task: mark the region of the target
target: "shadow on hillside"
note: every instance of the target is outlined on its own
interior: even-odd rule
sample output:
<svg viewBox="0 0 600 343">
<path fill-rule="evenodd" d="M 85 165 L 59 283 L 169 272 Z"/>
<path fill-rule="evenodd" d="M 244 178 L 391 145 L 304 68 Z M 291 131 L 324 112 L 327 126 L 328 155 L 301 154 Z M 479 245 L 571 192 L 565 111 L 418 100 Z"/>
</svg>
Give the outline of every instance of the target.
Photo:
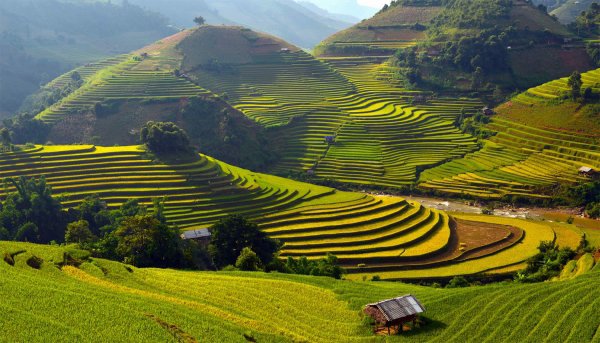
<svg viewBox="0 0 600 343">
<path fill-rule="evenodd" d="M 412 329 L 398 334 L 398 335 L 410 337 L 413 336 L 418 336 L 424 333 L 426 333 L 444 330 L 447 326 L 446 324 L 440 321 L 429 318 L 423 318 L 427 324 L 422 325 L 418 328 Z"/>
</svg>

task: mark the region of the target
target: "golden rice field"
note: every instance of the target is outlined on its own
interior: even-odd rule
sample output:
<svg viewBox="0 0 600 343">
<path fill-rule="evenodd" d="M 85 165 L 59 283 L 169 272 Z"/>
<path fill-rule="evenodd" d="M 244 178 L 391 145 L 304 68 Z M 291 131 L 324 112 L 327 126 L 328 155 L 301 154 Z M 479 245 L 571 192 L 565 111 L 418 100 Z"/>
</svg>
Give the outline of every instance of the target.
<svg viewBox="0 0 600 343">
<path fill-rule="evenodd" d="M 524 222 L 504 223 L 516 228 L 500 236 L 486 237 L 484 224 L 474 233 L 483 237 L 469 242 L 465 251 L 464 228 L 446 213 L 428 208 L 401 198 L 344 192 L 241 169 L 202 155 L 195 161 L 176 164 L 163 164 L 150 160 L 141 147 L 58 146 L 39 146 L 33 149 L 12 153 L 0 153 L 0 178 L 45 176 L 55 195 L 59 196 L 66 207 L 73 207 L 90 195 L 98 194 L 111 207 L 115 207 L 132 198 L 137 198 L 146 204 L 151 204 L 152 199 L 166 197 L 165 214 L 169 223 L 183 230 L 208 226 L 220 219 L 233 214 L 244 215 L 257 222 L 263 231 L 285 243 L 281 256 L 320 258 L 329 253 L 336 254 L 351 273 L 373 274 L 383 272 L 385 277 L 425 275 L 471 274 L 483 271 L 482 265 L 488 265 L 487 269 L 511 265 L 524 260 L 535 253 L 538 241 L 554 239 L 554 230 L 543 225 Z M 0 191 L 2 196 L 13 189 L 9 187 Z M 510 255 L 512 259 L 496 258 L 505 254 Z M 472 219 L 481 223 L 489 218 Z"/>
<path fill-rule="evenodd" d="M 0 260 L 0 307 L 4 314 L 0 319 L 3 341 L 46 342 L 50 341 L 173 342 L 243 342 L 250 339 L 260 342 L 430 342 L 498 341 L 523 342 L 599 342 L 597 329 L 600 324 L 598 280 L 600 276 L 598 268 L 566 280 L 533 284 L 507 283 L 456 289 L 439 289 L 393 282 L 340 281 L 327 278 L 257 273 L 195 272 L 155 269 L 140 269 L 101 259 L 86 259 L 79 267 L 69 266 L 60 267 L 66 247 L 0 242 L 0 255 L 14 255 L 14 266 Z M 414 294 L 425 307 L 427 323 L 419 329 L 397 336 L 374 336 L 360 315 L 363 305 L 405 294 Z M 43 262 L 39 270 L 29 266 L 26 261 L 33 256 L 41 258 Z"/>
</svg>

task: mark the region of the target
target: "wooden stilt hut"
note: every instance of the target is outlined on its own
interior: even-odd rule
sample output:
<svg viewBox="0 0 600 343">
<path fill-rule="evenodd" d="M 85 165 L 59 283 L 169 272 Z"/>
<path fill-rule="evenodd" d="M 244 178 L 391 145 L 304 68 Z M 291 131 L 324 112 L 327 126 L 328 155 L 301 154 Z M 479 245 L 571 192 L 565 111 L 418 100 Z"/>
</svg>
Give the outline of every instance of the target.
<svg viewBox="0 0 600 343">
<path fill-rule="evenodd" d="M 406 295 L 396 298 L 390 299 L 367 305 L 364 310 L 365 314 L 371 316 L 377 323 L 376 331 L 382 327 L 387 327 L 388 335 L 391 333 L 390 328 L 397 326 L 397 332 L 401 332 L 404 323 L 412 322 L 414 327 L 419 314 L 425 312 L 425 309 L 421 303 L 412 295 Z"/>
</svg>

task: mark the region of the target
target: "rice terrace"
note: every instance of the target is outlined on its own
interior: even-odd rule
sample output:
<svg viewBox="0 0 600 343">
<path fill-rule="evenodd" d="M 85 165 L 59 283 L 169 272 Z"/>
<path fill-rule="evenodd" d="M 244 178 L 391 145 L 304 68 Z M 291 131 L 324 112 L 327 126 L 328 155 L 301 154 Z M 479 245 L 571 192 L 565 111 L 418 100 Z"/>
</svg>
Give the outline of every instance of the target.
<svg viewBox="0 0 600 343">
<path fill-rule="evenodd" d="M 454 0 L 335 1 L 253 0 L 196 1 L 10 0 L 0 3 L 0 139 L 0 305 L 0 342 L 600 342 L 600 99 L 600 4 L 594 1 Z"/>
</svg>

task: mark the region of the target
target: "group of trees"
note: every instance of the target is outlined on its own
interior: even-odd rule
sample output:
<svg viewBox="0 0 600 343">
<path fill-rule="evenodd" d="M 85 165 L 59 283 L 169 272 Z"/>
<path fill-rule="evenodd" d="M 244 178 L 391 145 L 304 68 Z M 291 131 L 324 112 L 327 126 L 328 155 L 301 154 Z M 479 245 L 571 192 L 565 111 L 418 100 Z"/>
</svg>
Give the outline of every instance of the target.
<svg viewBox="0 0 600 343">
<path fill-rule="evenodd" d="M 0 206 L 0 240 L 26 241 L 36 243 L 62 242 L 79 244 L 83 248 L 90 250 L 94 256 L 123 261 L 139 267 L 163 267 L 203 269 L 211 265 L 208 258 L 195 242 L 182 240 L 177 229 L 168 225 L 163 215 L 163 202 L 156 200 L 152 210 L 140 205 L 138 200 L 130 200 L 117 209 L 108 209 L 103 201 L 97 196 L 89 196 L 78 207 L 65 210 L 58 199 L 53 196 L 51 187 L 47 184 L 44 177 L 37 179 L 23 178 L 5 180 L 6 186 L 15 189 Z"/>
<path fill-rule="evenodd" d="M 157 122 L 149 121 L 142 129 L 140 135 L 141 144 L 145 144 L 150 151 L 158 155 L 173 154 L 187 154 L 195 152 L 186 133 L 186 132 L 173 123 L 171 122 Z"/>
<path fill-rule="evenodd" d="M 94 256 L 117 260 L 140 267 L 203 269 L 209 268 L 211 264 L 207 256 L 195 241 L 185 241 L 180 237 L 178 228 L 168 225 L 164 216 L 164 200 L 155 199 L 150 209 L 140 204 L 139 200 L 131 199 L 117 209 L 108 209 L 105 203 L 95 194 L 87 198 L 71 212 L 75 220 L 67 226 L 65 234 L 65 243 L 77 243 L 83 248 L 91 251 Z"/>
<path fill-rule="evenodd" d="M 14 188 L 14 192 L 10 193 L 0 205 L 0 240 L 10 240 L 27 241 L 41 243 L 48 243 L 52 241 L 62 241 L 68 219 L 68 214 L 64 212 L 60 201 L 53 197 L 51 188 L 47 184 L 45 178 L 29 179 L 22 177 L 18 179 L 9 178 L 4 180 L 5 186 Z"/>
<path fill-rule="evenodd" d="M 538 248 L 539 252 L 528 260 L 526 269 L 515 277 L 517 281 L 526 283 L 533 282 L 539 282 L 548 280 L 559 275 L 561 271 L 568 262 L 576 256 L 576 252 L 569 248 L 561 248 L 554 242 L 551 241 L 547 242 L 541 242 Z"/>
<path fill-rule="evenodd" d="M 586 36 L 593 36 L 598 34 L 600 26 L 600 6 L 597 2 L 593 2 L 590 7 L 587 11 L 583 11 L 569 26 L 571 29 L 579 35 Z"/>
</svg>

